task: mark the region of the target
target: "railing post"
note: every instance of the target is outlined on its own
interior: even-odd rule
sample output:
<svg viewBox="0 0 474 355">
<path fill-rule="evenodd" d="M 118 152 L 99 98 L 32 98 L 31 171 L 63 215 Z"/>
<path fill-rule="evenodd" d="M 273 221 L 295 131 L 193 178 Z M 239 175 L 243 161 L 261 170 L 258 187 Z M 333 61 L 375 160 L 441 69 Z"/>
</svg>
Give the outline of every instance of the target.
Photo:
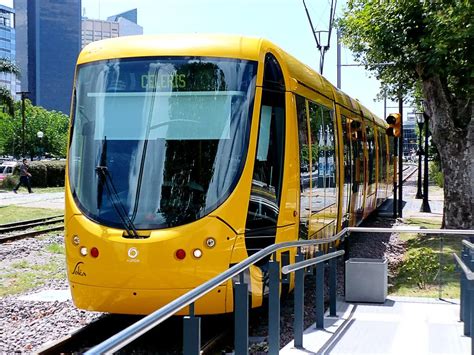
<svg viewBox="0 0 474 355">
<path fill-rule="evenodd" d="M 303 348 L 303 339 L 304 317 L 304 280 L 305 268 L 295 271 L 295 280 L 294 303 L 294 346 L 297 348 Z M 304 256 L 299 248 L 298 253 L 296 256 L 296 262 L 300 262 L 304 260 Z"/>
<path fill-rule="evenodd" d="M 469 321 L 470 325 L 471 348 L 471 353 L 473 352 L 474 348 L 474 331 L 473 333 L 474 325 L 474 281 L 468 281 L 469 296 L 470 312 L 470 317 Z"/>
<path fill-rule="evenodd" d="M 325 266 L 323 262 L 319 262 L 321 263 L 316 264 L 316 300 L 315 304 L 316 310 L 316 329 L 324 329 L 324 266 Z M 316 257 L 324 254 L 320 251 L 316 253 Z"/>
<path fill-rule="evenodd" d="M 183 355 L 200 355 L 200 340 L 201 336 L 200 331 L 200 317 L 194 317 L 194 302 L 189 307 L 189 316 L 185 316 L 183 319 Z"/>
<path fill-rule="evenodd" d="M 278 355 L 280 348 L 280 300 L 279 295 L 280 273 L 279 263 L 276 259 L 276 252 L 273 256 L 273 260 L 269 261 L 269 320 L 268 324 L 269 338 L 269 349 L 268 353 Z"/>
<path fill-rule="evenodd" d="M 330 316 L 333 317 L 337 317 L 336 307 L 337 285 L 337 258 L 333 258 L 329 260 L 329 288 L 330 310 Z M 335 250 L 334 248 L 330 248 L 328 252 L 334 252 Z"/>
<path fill-rule="evenodd" d="M 460 273 L 460 319 L 461 321 L 465 321 L 466 317 L 465 313 L 466 309 L 466 303 L 468 302 L 467 298 L 468 294 L 467 287 L 467 280 L 466 276 L 462 270 Z M 461 255 L 461 260 L 463 261 L 465 265 L 469 265 L 470 262 L 469 257 L 469 253 L 468 248 L 464 245 Z"/>
<path fill-rule="evenodd" d="M 244 272 L 241 272 L 239 276 L 241 281 L 234 283 L 234 293 L 235 297 L 234 304 L 234 340 L 235 354 L 240 355 L 248 355 L 248 314 L 249 304 L 248 291 L 248 287 L 244 280 Z"/>
</svg>

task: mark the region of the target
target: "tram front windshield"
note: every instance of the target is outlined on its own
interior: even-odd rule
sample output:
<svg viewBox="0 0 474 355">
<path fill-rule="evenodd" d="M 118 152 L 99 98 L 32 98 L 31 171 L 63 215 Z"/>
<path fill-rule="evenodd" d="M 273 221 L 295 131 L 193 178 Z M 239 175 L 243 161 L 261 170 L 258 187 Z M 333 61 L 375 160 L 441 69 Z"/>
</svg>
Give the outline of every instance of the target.
<svg viewBox="0 0 474 355">
<path fill-rule="evenodd" d="M 127 215 L 137 229 L 150 229 L 172 227 L 188 223 L 207 215 L 227 198 L 235 186 L 243 168 L 247 152 L 257 69 L 256 62 L 231 59 L 192 57 L 117 59 L 90 63 L 79 66 L 76 80 L 75 107 L 69 156 L 69 170 L 70 186 L 76 203 L 87 216 L 105 225 L 123 228 L 118 209 Z"/>
</svg>

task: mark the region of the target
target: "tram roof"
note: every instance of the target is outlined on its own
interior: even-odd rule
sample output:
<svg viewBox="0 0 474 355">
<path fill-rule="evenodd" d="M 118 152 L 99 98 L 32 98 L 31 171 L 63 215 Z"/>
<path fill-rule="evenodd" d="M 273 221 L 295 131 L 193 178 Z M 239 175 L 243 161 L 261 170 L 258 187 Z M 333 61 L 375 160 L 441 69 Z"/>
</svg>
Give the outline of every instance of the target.
<svg viewBox="0 0 474 355">
<path fill-rule="evenodd" d="M 249 37 L 238 35 L 210 34 L 171 34 L 167 35 L 145 35 L 120 37 L 93 42 L 87 45 L 81 52 L 76 63 L 81 64 L 95 61 L 118 58 L 145 57 L 165 55 L 170 56 L 202 56 L 232 58 L 239 58 L 263 62 L 266 53 L 270 52 L 281 59 L 280 63 L 284 72 L 291 79 L 286 84 L 288 90 L 293 90 L 300 84 L 312 89 L 358 115 L 362 112 L 365 117 L 371 120 L 375 120 L 378 124 L 384 126 L 384 121 L 374 115 L 356 100 L 336 88 L 325 78 L 270 41 L 262 38 Z"/>
</svg>

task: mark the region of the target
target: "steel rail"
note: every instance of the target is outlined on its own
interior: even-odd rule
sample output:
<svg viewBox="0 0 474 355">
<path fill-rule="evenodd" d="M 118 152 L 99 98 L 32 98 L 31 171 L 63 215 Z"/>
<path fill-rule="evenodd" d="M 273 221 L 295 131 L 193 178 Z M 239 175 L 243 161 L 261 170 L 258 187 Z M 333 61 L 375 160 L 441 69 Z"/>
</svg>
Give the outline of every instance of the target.
<svg viewBox="0 0 474 355">
<path fill-rule="evenodd" d="M 24 224 L 18 224 L 13 226 L 7 227 L 4 228 L 0 227 L 0 234 L 7 233 L 12 231 L 26 229 L 44 225 L 54 224 L 56 223 L 60 223 L 64 221 L 63 217 L 59 217 L 57 218 L 49 219 L 35 222 L 31 222 L 25 223 L 27 222 L 26 220 Z"/>
<path fill-rule="evenodd" d="M 346 253 L 345 252 L 344 250 L 334 252 L 330 253 L 310 259 L 309 259 L 289 265 L 282 267 L 282 273 L 284 274 L 288 274 L 306 267 L 314 265 L 333 258 L 338 257 Z"/>
<path fill-rule="evenodd" d="M 0 236 L 0 243 L 6 242 L 6 241 L 10 240 L 23 239 L 21 238 L 32 237 L 38 235 L 43 234 L 54 231 L 62 230 L 64 229 L 64 225 L 60 225 L 60 226 L 53 227 L 45 229 L 18 234 L 10 235 L 4 235 Z"/>
<path fill-rule="evenodd" d="M 467 280 L 471 281 L 474 280 L 474 272 L 472 272 L 464 262 L 459 257 L 456 253 L 453 253 L 453 256 L 456 261 L 461 268 L 465 275 L 467 279 Z"/>
<path fill-rule="evenodd" d="M 177 312 L 195 301 L 223 283 L 236 276 L 258 261 L 274 253 L 279 250 L 294 247 L 310 246 L 330 243 L 338 240 L 345 235 L 346 231 L 345 229 L 332 237 L 324 239 L 288 242 L 271 245 L 265 248 L 201 285 L 154 312 L 100 344 L 85 352 L 86 355 L 109 353 L 117 351 L 173 315 Z"/>
<path fill-rule="evenodd" d="M 45 221 L 62 217 L 64 217 L 64 215 L 56 215 L 54 216 L 46 217 L 29 220 L 20 221 L 3 224 L 0 224 L 0 229 L 8 228 L 25 224 L 33 223 L 38 222 Z"/>
</svg>

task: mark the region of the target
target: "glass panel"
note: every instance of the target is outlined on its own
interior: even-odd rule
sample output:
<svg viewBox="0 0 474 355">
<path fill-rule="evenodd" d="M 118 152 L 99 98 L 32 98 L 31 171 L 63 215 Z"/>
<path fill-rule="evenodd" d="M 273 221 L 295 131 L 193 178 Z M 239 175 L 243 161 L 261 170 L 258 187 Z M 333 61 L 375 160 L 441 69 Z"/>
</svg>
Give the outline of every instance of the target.
<svg viewBox="0 0 474 355">
<path fill-rule="evenodd" d="M 344 165 L 344 177 L 343 200 L 343 209 L 342 226 L 345 227 L 348 225 L 350 217 L 350 207 L 351 188 L 353 172 L 352 171 L 352 142 L 350 132 L 349 124 L 347 119 L 345 116 L 341 116 L 342 122 L 342 131 L 343 145 L 344 153 L 343 151 L 344 159 L 343 163 Z"/>
<path fill-rule="evenodd" d="M 245 162 L 255 85 L 256 63 L 243 60 L 178 57 L 171 58 L 122 59 L 97 62 L 81 66 L 77 76 L 75 110 L 69 160 L 69 171 L 72 190 L 81 209 L 91 218 L 107 225 L 121 227 L 116 209 L 100 171 L 106 170 L 126 213 L 138 229 L 163 228 L 185 224 L 207 215 L 225 200 L 234 187 Z"/>
<path fill-rule="evenodd" d="M 312 189 L 311 209 L 312 215 L 310 224 L 312 233 L 316 233 L 321 229 L 330 224 L 335 227 L 335 220 L 337 217 L 337 195 L 335 144 L 334 126 L 332 112 L 325 107 L 309 102 L 309 111 L 311 131 L 311 138 L 313 158 L 313 169 L 317 174 L 317 183 Z M 332 233 L 333 229 L 331 227 L 322 232 L 320 236 L 324 237 Z"/>
<path fill-rule="evenodd" d="M 305 99 L 299 96 L 296 96 L 296 102 L 298 125 L 298 133 L 300 157 L 300 214 L 299 237 L 301 239 L 308 239 L 309 235 L 309 220 L 311 213 L 311 189 L 313 182 L 313 178 L 311 173 L 310 154 L 310 150 L 308 130 L 307 112 Z"/>
<path fill-rule="evenodd" d="M 355 162 L 355 169 L 354 169 L 356 178 L 355 185 L 357 186 L 356 190 L 357 196 L 357 204 L 355 205 L 356 221 L 357 223 L 362 220 L 363 214 L 363 203 L 365 184 L 365 166 L 366 162 L 364 154 L 364 144 L 365 142 L 362 123 L 357 121 L 353 121 L 353 123 L 356 123 L 354 132 L 356 136 L 355 152 L 354 156 Z"/>
<path fill-rule="evenodd" d="M 374 134 L 374 130 L 371 123 L 367 121 L 366 134 L 368 154 L 368 195 L 375 193 L 376 173 L 375 139 Z"/>
</svg>

